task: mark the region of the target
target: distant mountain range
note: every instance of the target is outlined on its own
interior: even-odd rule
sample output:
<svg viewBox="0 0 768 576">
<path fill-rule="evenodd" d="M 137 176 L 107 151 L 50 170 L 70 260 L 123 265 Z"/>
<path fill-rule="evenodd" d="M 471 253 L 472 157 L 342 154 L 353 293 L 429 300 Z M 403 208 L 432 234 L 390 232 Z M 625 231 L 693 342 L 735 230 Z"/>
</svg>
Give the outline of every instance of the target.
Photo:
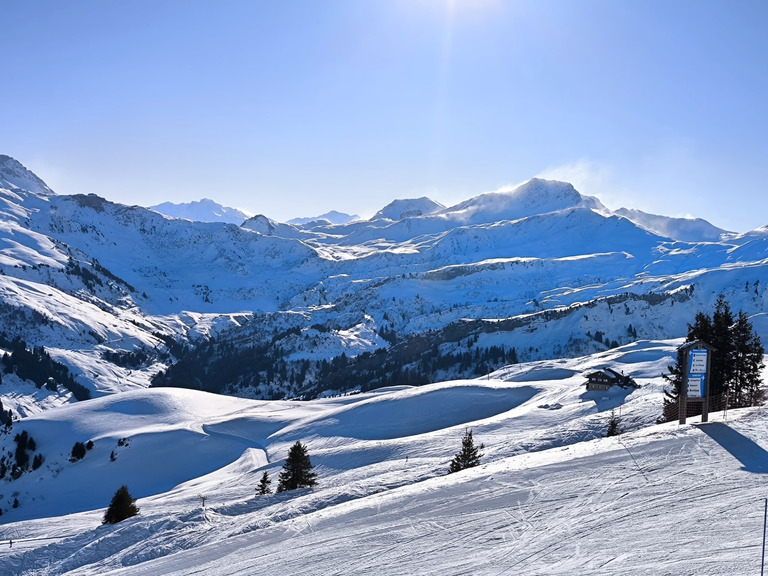
<svg viewBox="0 0 768 576">
<path fill-rule="evenodd" d="M 306 222 L 280 223 L 265 216 L 231 212 L 210 200 L 189 204 L 186 217 L 180 209 L 168 219 L 168 204 L 149 209 L 118 204 L 94 195 L 58 195 L 16 160 L 0 156 L 0 324 L 9 339 L 20 337 L 30 347 L 43 346 L 52 357 L 69 368 L 77 382 L 96 395 L 151 385 L 183 386 L 258 398 L 306 397 L 346 389 L 423 382 L 484 373 L 506 362 L 577 356 L 638 340 L 681 337 L 698 310 L 709 310 L 717 294 L 723 293 L 735 307 L 748 313 L 765 341 L 768 336 L 766 283 L 768 262 L 768 227 L 737 235 L 717 228 L 705 221 L 671 218 L 629 210 L 612 211 L 566 182 L 533 179 L 513 190 L 485 193 L 448 208 L 427 198 L 395 200 L 367 221 L 330 213 Z M 66 391 L 17 394 L 10 407 L 29 413 L 70 399 Z M 236 223 L 203 221 L 213 213 Z"/>
<path fill-rule="evenodd" d="M 236 208 L 226 207 L 210 199 L 204 199 L 185 203 L 177 203 L 165 202 L 148 208 L 154 211 L 171 217 L 200 222 L 224 222 L 239 225 L 255 216 L 255 215 L 244 210 Z M 360 218 L 356 215 L 351 215 L 333 210 L 315 217 L 303 217 L 290 219 L 286 223 L 298 226 L 310 225 L 344 224 Z"/>
</svg>

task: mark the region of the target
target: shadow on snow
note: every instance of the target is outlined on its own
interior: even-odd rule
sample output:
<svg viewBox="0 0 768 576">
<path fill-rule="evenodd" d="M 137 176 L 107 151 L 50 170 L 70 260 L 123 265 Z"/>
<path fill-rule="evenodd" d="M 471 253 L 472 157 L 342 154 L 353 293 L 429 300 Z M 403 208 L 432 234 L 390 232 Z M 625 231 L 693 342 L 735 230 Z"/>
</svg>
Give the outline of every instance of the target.
<svg viewBox="0 0 768 576">
<path fill-rule="evenodd" d="M 768 473 L 768 452 L 756 443 L 750 439 L 723 423 L 705 423 L 696 427 L 709 436 L 743 465 L 743 470 L 755 473 Z"/>
</svg>

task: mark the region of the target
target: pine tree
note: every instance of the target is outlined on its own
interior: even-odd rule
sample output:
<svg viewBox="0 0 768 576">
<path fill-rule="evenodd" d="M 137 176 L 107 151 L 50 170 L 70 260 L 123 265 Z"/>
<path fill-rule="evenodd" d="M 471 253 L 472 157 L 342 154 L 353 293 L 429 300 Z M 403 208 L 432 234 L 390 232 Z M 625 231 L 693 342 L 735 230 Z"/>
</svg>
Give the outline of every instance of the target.
<svg viewBox="0 0 768 576">
<path fill-rule="evenodd" d="M 117 490 L 108 508 L 105 513 L 103 520 L 103 524 L 114 524 L 131 517 L 135 516 L 139 513 L 139 509 L 135 504 L 135 500 L 128 491 L 127 486 L 124 485 Z"/>
<path fill-rule="evenodd" d="M 86 447 L 84 443 L 78 441 L 74 444 L 72 449 L 70 458 L 70 462 L 75 462 L 83 458 L 86 454 Z"/>
<path fill-rule="evenodd" d="M 271 481 L 266 470 L 265 470 L 257 487 L 257 493 L 260 495 L 266 495 L 271 493 L 271 489 L 270 487 Z"/>
<path fill-rule="evenodd" d="M 724 299 L 722 294 L 717 299 L 715 312 L 712 319 L 712 335 L 710 340 L 705 340 L 716 349 L 711 362 L 711 386 L 710 395 L 715 396 L 723 394 L 728 390 L 732 377 L 732 362 L 734 351 L 734 345 L 732 337 L 732 327 L 734 323 L 734 317 L 729 305 Z"/>
<path fill-rule="evenodd" d="M 311 463 L 306 447 L 298 440 L 291 448 L 279 477 L 277 492 L 282 492 L 287 490 L 291 490 L 303 487 L 312 487 L 316 485 L 316 474 L 312 472 L 313 466 Z"/>
<path fill-rule="evenodd" d="M 608 429 L 606 433 L 606 437 L 615 436 L 621 434 L 622 430 L 619 428 L 620 420 L 616 415 L 614 409 L 611 410 L 611 415 L 609 420 Z"/>
<path fill-rule="evenodd" d="M 478 447 L 474 446 L 473 433 L 471 429 L 466 429 L 462 441 L 462 450 L 455 455 L 450 464 L 449 473 L 453 473 L 468 468 L 474 467 L 480 464 L 480 458 L 484 455 L 479 452 L 486 447 L 482 444 Z"/>
<path fill-rule="evenodd" d="M 729 403 L 734 406 L 741 407 L 761 405 L 765 400 L 765 392 L 762 388 L 762 382 L 760 375 L 764 367 L 763 358 L 764 350 L 758 335 L 754 333 L 753 327 L 745 313 L 740 311 L 732 329 L 733 336 L 732 375 L 731 387 L 733 391 L 733 401 Z"/>
</svg>

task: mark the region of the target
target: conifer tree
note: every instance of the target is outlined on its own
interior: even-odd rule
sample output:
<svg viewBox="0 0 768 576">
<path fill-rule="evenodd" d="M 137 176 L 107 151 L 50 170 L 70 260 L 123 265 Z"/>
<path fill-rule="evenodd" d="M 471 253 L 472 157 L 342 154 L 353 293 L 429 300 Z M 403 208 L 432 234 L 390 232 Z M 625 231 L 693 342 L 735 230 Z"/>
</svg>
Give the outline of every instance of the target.
<svg viewBox="0 0 768 576">
<path fill-rule="evenodd" d="M 112 524 L 117 523 L 130 517 L 136 516 L 139 512 L 139 508 L 135 504 L 135 500 L 128 491 L 127 486 L 124 485 L 117 490 L 108 508 L 105 513 L 103 520 L 103 524 Z"/>
<path fill-rule="evenodd" d="M 734 351 L 734 346 L 732 334 L 732 327 L 734 323 L 734 318 L 730 306 L 724 299 L 722 294 L 717 299 L 715 311 L 712 318 L 712 333 L 711 340 L 705 340 L 716 349 L 711 362 L 711 386 L 710 395 L 715 396 L 725 393 L 728 389 L 732 379 L 732 362 Z"/>
<path fill-rule="evenodd" d="M 474 467 L 480 464 L 480 458 L 484 455 L 479 451 L 485 448 L 484 443 L 478 447 L 474 446 L 473 433 L 471 429 L 466 429 L 462 441 L 462 450 L 455 455 L 450 464 L 449 473 L 453 473 L 468 468 Z"/>
<path fill-rule="evenodd" d="M 306 448 L 299 440 L 291 448 L 279 477 L 277 492 L 282 492 L 287 490 L 291 490 L 303 487 L 312 487 L 316 485 L 316 474 L 312 472 L 313 466 Z"/>
<path fill-rule="evenodd" d="M 619 435 L 622 431 L 619 427 L 620 421 L 615 413 L 615 409 L 612 408 L 607 431 L 605 436 L 608 437 Z"/>
<path fill-rule="evenodd" d="M 70 462 L 75 462 L 85 457 L 86 453 L 86 447 L 84 443 L 77 441 L 73 446 L 70 458 Z"/>
<path fill-rule="evenodd" d="M 688 326 L 688 334 L 686 342 L 701 340 L 713 346 L 716 350 L 712 355 L 709 374 L 710 398 L 728 393 L 728 406 L 739 407 L 763 404 L 766 392 L 762 389 L 761 372 L 764 366 L 762 360 L 764 352 L 759 336 L 755 332 L 745 313 L 741 310 L 735 320 L 729 304 L 721 294 L 717 300 L 713 317 L 701 312 L 696 314 L 694 324 Z M 684 372 L 684 355 L 679 349 L 675 364 L 668 366 L 668 373 L 663 375 L 664 379 L 672 385 L 672 389 L 663 391 L 665 395 L 662 416 L 659 421 L 672 421 L 678 417 L 678 403 Z"/>
<path fill-rule="evenodd" d="M 270 487 L 271 481 L 266 470 L 265 470 L 257 487 L 257 493 L 260 495 L 266 495 L 271 493 L 271 489 Z"/>
<path fill-rule="evenodd" d="M 754 406 L 763 404 L 765 400 L 765 393 L 760 375 L 764 367 L 763 359 L 764 349 L 759 336 L 754 333 L 752 325 L 744 312 L 740 311 L 732 329 L 733 342 L 732 369 L 733 406 Z"/>
</svg>

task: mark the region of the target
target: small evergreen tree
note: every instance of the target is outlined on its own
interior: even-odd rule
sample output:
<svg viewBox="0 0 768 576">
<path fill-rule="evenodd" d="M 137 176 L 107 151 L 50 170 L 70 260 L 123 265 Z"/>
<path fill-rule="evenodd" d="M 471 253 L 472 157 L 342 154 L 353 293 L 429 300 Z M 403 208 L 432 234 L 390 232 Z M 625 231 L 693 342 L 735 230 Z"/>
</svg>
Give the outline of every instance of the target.
<svg viewBox="0 0 768 576">
<path fill-rule="evenodd" d="M 298 440 L 291 448 L 279 477 L 277 492 L 296 489 L 302 487 L 312 487 L 316 485 L 316 474 L 312 472 L 313 466 L 311 463 L 306 447 Z"/>
<path fill-rule="evenodd" d="M 86 454 L 86 447 L 84 443 L 80 442 L 76 442 L 73 447 L 71 453 L 70 461 L 75 462 L 83 458 Z"/>
<path fill-rule="evenodd" d="M 131 517 L 135 516 L 139 513 L 139 509 L 135 504 L 135 500 L 128 491 L 127 486 L 124 485 L 118 489 L 114 495 L 108 508 L 105 513 L 103 520 L 103 524 L 114 524 Z"/>
<path fill-rule="evenodd" d="M 616 415 L 614 409 L 612 409 L 606 434 L 607 437 L 615 436 L 621 434 L 622 430 L 619 428 L 620 420 Z"/>
<path fill-rule="evenodd" d="M 17 445 L 15 452 L 15 458 L 17 469 L 27 469 L 29 461 L 29 456 L 27 452 L 29 437 L 28 433 L 24 430 L 13 438 Z"/>
<path fill-rule="evenodd" d="M 271 481 L 266 470 L 265 470 L 257 487 L 257 491 L 259 495 L 264 495 L 272 493 L 270 487 Z"/>
<path fill-rule="evenodd" d="M 482 444 L 478 447 L 474 446 L 473 433 L 471 429 L 466 429 L 462 441 L 462 446 L 461 451 L 456 454 L 450 464 L 449 473 L 457 472 L 469 468 L 474 467 L 480 464 L 480 458 L 484 455 L 479 452 L 486 447 Z"/>
<path fill-rule="evenodd" d="M 37 470 L 42 464 L 44 460 L 43 456 L 39 453 L 34 456 L 33 461 L 32 468 L 33 470 Z"/>
</svg>

